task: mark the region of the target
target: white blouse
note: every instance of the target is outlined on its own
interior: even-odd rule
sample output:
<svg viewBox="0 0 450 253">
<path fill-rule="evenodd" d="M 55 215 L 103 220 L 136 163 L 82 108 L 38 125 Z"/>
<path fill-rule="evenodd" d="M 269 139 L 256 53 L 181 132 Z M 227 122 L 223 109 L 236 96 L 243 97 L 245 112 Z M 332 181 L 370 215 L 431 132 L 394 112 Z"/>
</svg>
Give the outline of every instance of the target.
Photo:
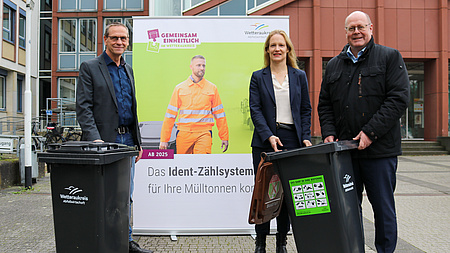
<svg viewBox="0 0 450 253">
<path fill-rule="evenodd" d="M 274 74 L 272 74 L 272 79 L 274 90 L 276 105 L 276 122 L 278 122 L 288 124 L 294 124 L 291 110 L 289 92 L 289 81 L 287 73 L 282 84 L 279 83 Z"/>
</svg>

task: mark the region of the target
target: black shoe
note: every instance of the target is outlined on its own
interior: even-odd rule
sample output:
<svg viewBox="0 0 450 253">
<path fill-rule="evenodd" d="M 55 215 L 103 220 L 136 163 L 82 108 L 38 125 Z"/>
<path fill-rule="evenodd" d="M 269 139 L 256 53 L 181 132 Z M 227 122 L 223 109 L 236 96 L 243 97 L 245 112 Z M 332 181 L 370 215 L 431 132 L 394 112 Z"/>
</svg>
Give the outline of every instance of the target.
<svg viewBox="0 0 450 253">
<path fill-rule="evenodd" d="M 287 236 L 288 235 L 284 234 L 277 233 L 276 236 L 276 253 L 287 253 L 286 244 L 287 246 Z"/>
<path fill-rule="evenodd" d="M 257 234 L 255 244 L 255 253 L 266 253 L 266 235 L 261 234 Z"/>
<path fill-rule="evenodd" d="M 129 244 L 129 252 L 132 253 L 153 253 L 153 251 L 151 250 L 141 249 L 139 245 L 134 241 L 130 241 Z"/>
</svg>

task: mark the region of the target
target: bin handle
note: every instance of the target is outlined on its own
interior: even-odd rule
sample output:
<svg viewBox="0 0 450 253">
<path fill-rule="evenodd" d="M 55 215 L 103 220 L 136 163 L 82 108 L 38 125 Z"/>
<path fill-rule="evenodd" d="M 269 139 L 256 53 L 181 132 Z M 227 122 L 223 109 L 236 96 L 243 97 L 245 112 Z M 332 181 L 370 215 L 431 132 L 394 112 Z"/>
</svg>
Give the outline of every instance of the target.
<svg viewBox="0 0 450 253">
<path fill-rule="evenodd" d="M 261 154 L 261 158 L 265 160 L 263 161 L 265 161 L 267 157 L 267 153 L 266 152 L 262 152 Z"/>
</svg>

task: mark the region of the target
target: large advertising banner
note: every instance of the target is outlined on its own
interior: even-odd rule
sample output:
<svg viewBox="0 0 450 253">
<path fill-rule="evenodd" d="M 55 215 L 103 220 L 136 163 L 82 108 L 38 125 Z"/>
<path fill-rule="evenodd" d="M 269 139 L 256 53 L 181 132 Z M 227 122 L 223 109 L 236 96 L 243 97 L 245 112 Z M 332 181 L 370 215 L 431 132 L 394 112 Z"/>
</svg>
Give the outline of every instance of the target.
<svg viewBox="0 0 450 253">
<path fill-rule="evenodd" d="M 249 85 L 252 72 L 262 68 L 264 61 L 264 42 L 268 34 L 276 28 L 289 32 L 289 19 L 285 17 L 197 17 L 144 18 L 133 18 L 133 67 L 135 78 L 139 121 L 146 125 L 161 125 L 164 118 L 175 87 L 189 78 L 192 72 L 189 66 L 194 55 L 202 55 L 207 59 L 204 78 L 217 86 L 228 124 L 229 138 L 229 149 L 223 154 L 216 122 L 212 130 L 212 154 L 205 155 L 195 154 L 174 154 L 172 149 L 168 151 L 153 149 L 145 150 L 144 157 L 136 165 L 133 211 L 133 230 L 135 234 L 164 234 L 171 235 L 194 234 L 247 234 L 254 233 L 253 226 L 247 223 L 254 178 L 250 144 L 253 131 L 248 104 Z M 156 127 L 152 136 L 160 136 L 161 127 Z M 159 139 L 155 138 L 154 148 L 158 146 Z M 174 129 L 172 140 L 176 134 Z"/>
</svg>

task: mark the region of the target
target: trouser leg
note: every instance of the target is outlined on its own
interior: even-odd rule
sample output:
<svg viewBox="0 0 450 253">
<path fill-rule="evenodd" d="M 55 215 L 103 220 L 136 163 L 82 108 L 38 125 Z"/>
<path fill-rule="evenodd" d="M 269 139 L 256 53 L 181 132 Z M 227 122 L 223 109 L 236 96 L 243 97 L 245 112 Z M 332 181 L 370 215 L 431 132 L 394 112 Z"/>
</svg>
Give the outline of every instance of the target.
<svg viewBox="0 0 450 253">
<path fill-rule="evenodd" d="M 385 252 L 389 253 L 394 252 L 397 242 L 397 227 L 394 194 L 396 183 L 397 157 L 389 157 L 391 158 L 367 159 L 353 159 L 353 164 L 356 178 L 358 193 L 358 198 L 361 204 L 362 202 L 362 192 L 365 187 L 368 199 L 371 204 L 374 213 L 375 225 L 375 245 L 378 252 Z"/>
</svg>

